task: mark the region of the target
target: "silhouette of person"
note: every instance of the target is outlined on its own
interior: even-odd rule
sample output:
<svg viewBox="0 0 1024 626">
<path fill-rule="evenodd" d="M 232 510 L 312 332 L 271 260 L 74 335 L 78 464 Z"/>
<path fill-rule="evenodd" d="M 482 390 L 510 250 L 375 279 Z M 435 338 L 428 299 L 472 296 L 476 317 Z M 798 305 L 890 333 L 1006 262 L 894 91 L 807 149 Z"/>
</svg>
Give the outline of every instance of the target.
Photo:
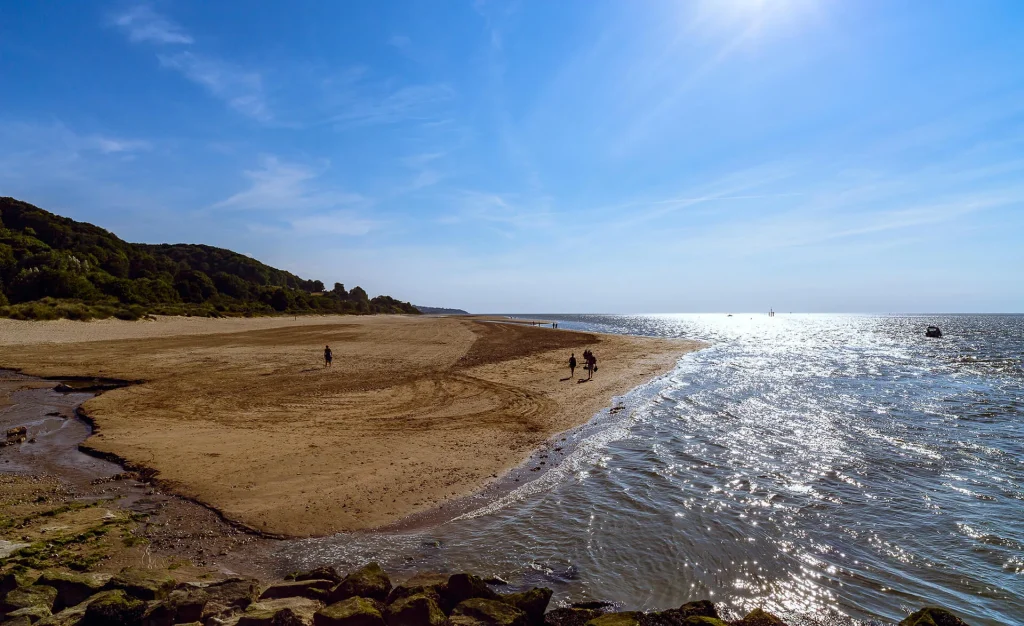
<svg viewBox="0 0 1024 626">
<path fill-rule="evenodd" d="M 326 344 L 324 351 L 324 355 L 325 367 L 331 367 L 332 365 L 333 356 L 331 348 Z"/>
<path fill-rule="evenodd" d="M 569 359 L 570 375 L 571 379 L 574 375 L 574 371 L 577 365 L 577 361 L 575 357 L 574 352 Z"/>
<path fill-rule="evenodd" d="M 595 355 L 591 351 L 589 358 L 589 365 L 588 369 L 589 371 L 588 376 L 588 380 L 592 378 L 593 374 L 596 369 L 597 359 Z"/>
</svg>

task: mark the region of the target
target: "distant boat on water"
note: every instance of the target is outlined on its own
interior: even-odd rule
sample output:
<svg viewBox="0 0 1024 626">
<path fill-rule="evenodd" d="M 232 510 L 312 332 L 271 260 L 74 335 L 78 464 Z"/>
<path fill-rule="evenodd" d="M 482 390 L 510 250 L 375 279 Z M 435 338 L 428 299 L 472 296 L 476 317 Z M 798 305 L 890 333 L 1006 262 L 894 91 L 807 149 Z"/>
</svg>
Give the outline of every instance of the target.
<svg viewBox="0 0 1024 626">
<path fill-rule="evenodd" d="M 935 338 L 940 338 L 943 336 L 941 330 L 936 326 L 928 326 L 925 333 L 926 337 Z"/>
</svg>

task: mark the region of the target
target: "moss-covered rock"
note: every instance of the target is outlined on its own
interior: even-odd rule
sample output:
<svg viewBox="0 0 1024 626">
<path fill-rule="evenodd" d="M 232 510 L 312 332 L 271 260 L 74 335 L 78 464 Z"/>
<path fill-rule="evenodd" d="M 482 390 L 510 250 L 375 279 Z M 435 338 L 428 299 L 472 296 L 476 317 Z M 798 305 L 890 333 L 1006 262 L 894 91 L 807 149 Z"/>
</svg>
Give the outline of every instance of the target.
<svg viewBox="0 0 1024 626">
<path fill-rule="evenodd" d="M 713 603 L 708 600 L 699 600 L 685 603 L 676 610 L 682 617 L 705 617 L 721 619 Z"/>
<path fill-rule="evenodd" d="M 174 624 L 201 621 L 205 607 L 209 600 L 209 595 L 203 588 L 185 587 L 172 592 L 164 602 L 174 610 Z"/>
<path fill-rule="evenodd" d="M 291 624 L 309 624 L 313 615 L 321 605 L 317 601 L 300 597 L 294 597 L 259 601 L 250 604 L 243 614 L 237 618 L 237 626 L 291 626 Z"/>
<path fill-rule="evenodd" d="M 128 594 L 124 590 L 118 589 L 102 595 L 88 603 L 85 612 L 82 626 L 136 626 L 140 623 L 146 609 L 146 602 Z"/>
<path fill-rule="evenodd" d="M 545 626 L 585 626 L 586 623 L 602 614 L 601 611 L 594 609 L 588 609 L 566 607 L 555 609 L 546 613 L 544 617 Z"/>
<path fill-rule="evenodd" d="M 442 597 L 449 606 L 454 607 L 466 600 L 477 598 L 491 600 L 500 600 L 499 595 L 489 588 L 483 580 L 475 575 L 464 573 L 460 573 L 449 576 L 445 591 Z"/>
<path fill-rule="evenodd" d="M 924 607 L 909 616 L 900 622 L 898 626 L 968 626 L 965 622 L 947 610 L 937 607 Z"/>
<path fill-rule="evenodd" d="M 757 608 L 750 612 L 742 619 L 734 623 L 735 626 L 787 626 L 785 622 L 776 616 L 761 609 Z"/>
<path fill-rule="evenodd" d="M 25 616 L 19 616 L 21 617 L 8 618 L 3 621 L 0 626 L 31 626 L 32 622 L 30 621 L 29 617 Z"/>
<path fill-rule="evenodd" d="M 35 623 L 52 615 L 51 611 L 44 606 L 31 606 L 11 612 L 6 615 L 4 624 L 6 625 L 8 621 L 19 619 L 23 617 L 28 619 L 30 623 Z"/>
<path fill-rule="evenodd" d="M 440 626 L 445 623 L 446 616 L 440 607 L 436 598 L 424 593 L 420 593 L 401 598 L 387 606 L 384 616 L 388 626 Z"/>
<path fill-rule="evenodd" d="M 31 576 L 23 573 L 7 572 L 0 576 L 0 597 L 12 590 L 19 587 L 28 587 L 35 583 L 38 577 Z"/>
<path fill-rule="evenodd" d="M 464 626 L 482 625 L 493 626 L 528 626 L 529 620 L 525 612 L 511 605 L 501 601 L 477 597 L 464 600 L 453 609 L 451 617 L 452 623 Z"/>
<path fill-rule="evenodd" d="M 361 597 L 351 597 L 323 608 L 316 612 L 313 619 L 314 626 L 384 626 L 385 622 L 379 604 L 367 598 Z"/>
<path fill-rule="evenodd" d="M 10 613 L 21 609 L 40 606 L 52 611 L 57 595 L 57 590 L 52 587 L 41 585 L 34 585 L 26 587 L 18 587 L 8 592 L 0 604 L 0 613 Z"/>
<path fill-rule="evenodd" d="M 111 579 L 110 575 L 94 573 L 72 573 L 53 570 L 43 571 L 36 584 L 54 587 L 58 592 L 53 611 L 58 612 L 64 608 L 76 605 L 103 590 L 105 586 Z"/>
<path fill-rule="evenodd" d="M 379 564 L 374 562 L 366 565 L 361 568 L 351 572 L 332 590 L 329 596 L 330 603 L 336 603 L 349 598 L 356 597 L 368 598 L 384 602 L 387 598 L 392 589 L 391 581 Z"/>
<path fill-rule="evenodd" d="M 419 594 L 427 595 L 435 600 L 444 611 L 449 612 L 454 605 L 445 607 L 442 597 L 446 594 L 449 575 L 438 573 L 418 573 L 403 583 L 394 587 L 386 599 L 386 604 L 391 604 L 402 598 Z"/>
<path fill-rule="evenodd" d="M 542 624 L 544 621 L 544 615 L 553 593 L 551 589 L 545 588 L 533 588 L 524 592 L 502 595 L 499 599 L 523 611 L 527 615 L 528 619 L 531 624 Z"/>
<path fill-rule="evenodd" d="M 259 599 L 272 599 L 294 597 L 303 597 L 316 600 L 326 600 L 334 584 L 331 580 L 313 579 L 298 581 L 289 581 L 273 584 L 263 591 Z"/>
<path fill-rule="evenodd" d="M 148 601 L 157 600 L 165 598 L 175 586 L 175 581 L 165 571 L 131 568 L 126 568 L 112 578 L 106 586 L 110 589 L 119 589 L 136 598 Z"/>
<path fill-rule="evenodd" d="M 618 613 L 610 613 L 602 615 L 587 622 L 587 626 L 640 626 L 641 620 L 643 614 L 639 612 L 620 612 Z"/>
</svg>

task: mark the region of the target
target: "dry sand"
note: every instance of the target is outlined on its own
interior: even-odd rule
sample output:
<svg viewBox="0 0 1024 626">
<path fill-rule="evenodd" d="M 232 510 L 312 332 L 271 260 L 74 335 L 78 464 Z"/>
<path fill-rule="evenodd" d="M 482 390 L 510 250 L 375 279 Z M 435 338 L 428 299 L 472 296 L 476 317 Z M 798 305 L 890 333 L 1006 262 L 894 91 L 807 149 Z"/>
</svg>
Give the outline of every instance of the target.
<svg viewBox="0 0 1024 626">
<path fill-rule="evenodd" d="M 233 520 L 260 531 L 288 536 L 305 536 L 378 527 L 475 491 L 524 460 L 549 437 L 586 422 L 615 397 L 672 368 L 679 356 L 702 345 L 692 342 L 591 334 L 451 318 L 372 316 L 233 319 L 161 318 L 154 322 L 22 322 L 0 319 L 0 365 L 43 376 L 104 376 L 145 382 L 104 393 L 83 406 L 98 428 L 86 445 L 156 471 L 163 484 L 177 493 L 201 501 Z M 599 370 L 591 382 L 566 381 L 568 353 L 589 347 L 599 356 Z M 323 344 L 331 344 L 335 357 L 333 369 L 322 367 Z"/>
</svg>

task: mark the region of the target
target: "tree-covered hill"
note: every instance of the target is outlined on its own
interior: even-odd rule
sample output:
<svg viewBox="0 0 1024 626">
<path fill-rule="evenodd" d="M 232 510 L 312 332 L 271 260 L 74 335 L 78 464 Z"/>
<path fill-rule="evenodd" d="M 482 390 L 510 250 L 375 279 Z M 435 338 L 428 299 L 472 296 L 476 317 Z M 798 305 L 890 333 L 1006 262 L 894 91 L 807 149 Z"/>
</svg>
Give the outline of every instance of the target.
<svg viewBox="0 0 1024 626">
<path fill-rule="evenodd" d="M 348 291 L 338 282 L 329 292 L 319 280 L 307 280 L 229 250 L 203 245 L 181 244 L 132 244 L 99 227 L 62 217 L 12 198 L 0 198 L 0 316 L 30 319 L 117 317 L 132 320 L 147 314 L 230 315 L 321 313 L 420 313 L 413 305 L 383 295 L 371 299 L 361 287 Z"/>
</svg>

